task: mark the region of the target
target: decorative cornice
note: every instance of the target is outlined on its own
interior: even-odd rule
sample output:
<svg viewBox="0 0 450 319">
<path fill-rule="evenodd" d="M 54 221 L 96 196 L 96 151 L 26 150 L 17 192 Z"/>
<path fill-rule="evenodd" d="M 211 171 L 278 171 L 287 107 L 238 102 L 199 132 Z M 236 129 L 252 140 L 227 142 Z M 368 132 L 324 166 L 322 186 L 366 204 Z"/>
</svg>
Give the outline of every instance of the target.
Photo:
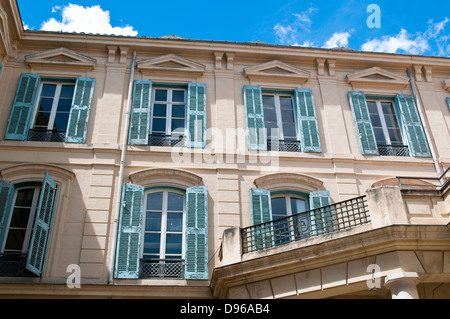
<svg viewBox="0 0 450 319">
<path fill-rule="evenodd" d="M 130 174 L 129 178 L 133 184 L 140 185 L 144 187 L 161 186 L 170 186 L 183 188 L 187 188 L 199 186 L 202 182 L 202 178 L 199 176 L 187 171 L 178 169 L 158 168 L 148 169 L 140 171 Z"/>
<path fill-rule="evenodd" d="M 277 60 L 273 60 L 268 62 L 253 66 L 245 68 L 244 71 L 245 76 L 252 80 L 258 81 L 263 80 L 269 80 L 273 82 L 283 82 L 287 81 L 291 82 L 293 81 L 297 83 L 305 83 L 309 80 L 310 76 L 310 72 L 307 71 Z"/>
<path fill-rule="evenodd" d="M 87 56 L 63 47 L 58 48 L 50 50 L 33 54 L 25 57 L 25 60 L 28 65 L 32 67 L 37 66 L 55 66 L 72 67 L 90 69 L 94 69 L 96 65 L 96 59 Z"/>
<path fill-rule="evenodd" d="M 379 67 L 373 67 L 368 69 L 347 75 L 347 82 L 355 86 L 361 86 L 368 85 L 373 87 L 377 87 L 400 88 L 406 88 L 410 80 L 406 77 L 400 76 L 392 72 L 390 72 Z"/>
<path fill-rule="evenodd" d="M 153 58 L 139 61 L 136 63 L 137 69 L 143 73 L 150 73 L 173 72 L 187 74 L 193 76 L 202 76 L 206 69 L 206 66 L 204 65 L 176 55 L 174 54 L 169 54 Z"/>
</svg>

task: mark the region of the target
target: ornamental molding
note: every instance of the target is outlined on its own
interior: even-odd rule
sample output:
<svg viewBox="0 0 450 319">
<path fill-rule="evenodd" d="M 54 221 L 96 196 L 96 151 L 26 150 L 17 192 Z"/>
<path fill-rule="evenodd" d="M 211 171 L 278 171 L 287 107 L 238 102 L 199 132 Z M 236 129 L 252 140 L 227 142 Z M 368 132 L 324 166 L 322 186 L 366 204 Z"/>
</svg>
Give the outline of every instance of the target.
<svg viewBox="0 0 450 319">
<path fill-rule="evenodd" d="M 158 73 L 174 73 L 200 77 L 205 71 L 207 66 L 179 56 L 174 54 L 165 55 L 149 59 L 139 61 L 135 64 L 138 70 L 145 74 L 147 73 L 151 74 Z"/>
<path fill-rule="evenodd" d="M 257 188 L 264 189 L 269 191 L 286 190 L 300 191 L 309 193 L 320 190 L 324 190 L 323 182 L 313 177 L 306 175 L 302 174 L 290 173 L 277 173 L 273 174 L 264 176 L 255 179 L 254 183 Z"/>
<path fill-rule="evenodd" d="M 390 88 L 403 89 L 407 87 L 409 80 L 406 76 L 400 76 L 392 72 L 386 70 L 379 67 L 373 67 L 368 69 L 357 72 L 347 75 L 347 82 L 355 87 L 377 87 L 375 88 L 383 87 Z"/>
<path fill-rule="evenodd" d="M 37 53 L 31 55 L 27 55 L 25 58 L 27 65 L 33 67 L 46 66 L 44 67 L 54 66 L 71 67 L 75 68 L 94 69 L 96 65 L 96 59 L 93 58 L 63 47 Z"/>
<path fill-rule="evenodd" d="M 138 185 L 145 187 L 162 186 L 169 186 L 182 188 L 186 189 L 192 187 L 200 186 L 202 182 L 202 178 L 196 174 L 183 170 L 178 169 L 158 168 L 148 169 L 143 170 L 130 174 L 129 178 L 132 183 Z"/>
<path fill-rule="evenodd" d="M 262 81 L 267 80 L 271 82 L 286 82 L 305 83 L 309 80 L 310 76 L 310 72 L 286 63 L 282 62 L 278 60 L 274 60 L 268 62 L 248 67 L 244 69 L 244 73 L 246 77 L 253 81 Z"/>
</svg>

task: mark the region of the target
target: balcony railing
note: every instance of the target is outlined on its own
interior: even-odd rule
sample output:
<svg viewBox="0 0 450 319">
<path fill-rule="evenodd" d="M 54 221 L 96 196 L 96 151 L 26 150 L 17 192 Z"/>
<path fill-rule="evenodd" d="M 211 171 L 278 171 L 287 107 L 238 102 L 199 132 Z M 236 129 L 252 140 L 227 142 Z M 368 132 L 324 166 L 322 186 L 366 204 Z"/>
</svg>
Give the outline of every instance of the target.
<svg viewBox="0 0 450 319">
<path fill-rule="evenodd" d="M 27 271 L 25 267 L 26 267 L 27 254 L 13 253 L 7 253 L 3 254 L 0 254 L 0 277 L 30 277 L 34 275 Z"/>
<path fill-rule="evenodd" d="M 149 135 L 149 146 L 155 146 L 176 147 L 184 147 L 185 143 L 185 137 L 182 135 Z"/>
<path fill-rule="evenodd" d="M 168 278 L 183 279 L 185 271 L 185 261 L 180 259 L 140 259 L 140 278 L 144 279 L 147 278 Z"/>
<path fill-rule="evenodd" d="M 378 144 L 378 149 L 381 157 L 382 156 L 391 156 L 408 157 L 410 156 L 409 151 L 409 147 L 405 145 L 384 145 Z"/>
<path fill-rule="evenodd" d="M 269 139 L 267 142 L 267 150 L 269 151 L 290 152 L 301 152 L 301 142 L 296 140 L 275 140 Z"/>
<path fill-rule="evenodd" d="M 367 203 L 366 196 L 363 196 L 339 203 L 323 207 L 261 224 L 242 229 L 241 231 L 243 250 L 243 254 L 247 253 L 269 249 L 305 239 L 349 229 L 358 226 L 367 224 L 371 222 Z"/>
<path fill-rule="evenodd" d="M 426 190 L 435 191 L 439 192 L 445 189 L 447 189 L 450 184 L 450 167 L 448 167 L 441 176 L 433 178 L 431 177 L 397 177 L 399 184 L 401 190 Z"/>
<path fill-rule="evenodd" d="M 29 141 L 46 142 L 64 142 L 65 140 L 66 135 L 66 131 L 44 131 L 40 130 L 30 129 L 29 131 L 27 140 Z"/>
</svg>

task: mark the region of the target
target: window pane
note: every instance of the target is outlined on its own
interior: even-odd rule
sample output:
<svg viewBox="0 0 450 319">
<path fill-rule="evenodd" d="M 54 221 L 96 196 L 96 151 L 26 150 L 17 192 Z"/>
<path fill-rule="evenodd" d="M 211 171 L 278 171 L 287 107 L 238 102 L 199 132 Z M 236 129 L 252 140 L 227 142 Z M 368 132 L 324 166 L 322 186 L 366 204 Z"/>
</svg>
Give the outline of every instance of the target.
<svg viewBox="0 0 450 319">
<path fill-rule="evenodd" d="M 181 213 L 168 213 L 167 218 L 167 231 L 172 232 L 182 232 L 183 228 L 183 214 Z"/>
<path fill-rule="evenodd" d="M 280 99 L 280 105 L 282 110 L 288 110 L 292 111 L 293 109 L 292 97 L 286 96 L 281 96 Z"/>
<path fill-rule="evenodd" d="M 380 144 L 387 144 L 387 142 L 382 128 L 375 128 L 374 126 L 374 131 L 377 143 Z"/>
<path fill-rule="evenodd" d="M 34 189 L 22 189 L 24 190 L 19 190 L 17 193 L 16 203 L 15 206 L 18 207 L 18 206 L 23 207 L 31 207 L 34 193 Z"/>
<path fill-rule="evenodd" d="M 263 104 L 264 108 L 270 108 L 275 109 L 275 96 L 263 95 Z"/>
<path fill-rule="evenodd" d="M 53 98 L 55 94 L 57 86 L 52 84 L 44 84 L 42 89 L 41 96 L 42 97 L 51 97 Z"/>
<path fill-rule="evenodd" d="M 184 196 L 180 194 L 174 193 L 168 193 L 168 211 L 175 211 L 182 212 L 183 210 L 183 208 Z"/>
<path fill-rule="evenodd" d="M 170 254 L 172 255 L 176 254 L 181 255 L 182 253 L 182 235 L 180 234 L 167 234 L 166 241 L 166 254 Z"/>
<path fill-rule="evenodd" d="M 166 117 L 167 111 L 167 105 L 163 104 L 154 104 L 153 111 L 153 116 L 160 117 Z"/>
<path fill-rule="evenodd" d="M 371 101 L 367 101 L 367 105 L 370 113 L 374 113 L 378 114 L 378 111 L 376 102 Z"/>
<path fill-rule="evenodd" d="M 19 228 L 27 228 L 28 223 L 30 214 L 30 209 L 28 208 L 15 208 L 13 212 L 13 215 L 11 221 L 10 227 Z"/>
<path fill-rule="evenodd" d="M 52 108 L 53 100 L 55 99 L 51 98 L 41 98 L 40 104 L 39 105 L 39 109 L 37 110 L 41 111 L 50 112 Z"/>
<path fill-rule="evenodd" d="M 165 133 L 166 131 L 166 119 L 153 119 L 153 123 L 152 130 L 154 132 L 160 132 Z"/>
<path fill-rule="evenodd" d="M 26 231 L 25 229 L 11 229 L 8 234 L 7 241 L 5 246 L 5 250 L 14 250 L 21 251 L 23 247 L 24 239 L 25 239 Z"/>
<path fill-rule="evenodd" d="M 147 211 L 162 211 L 162 203 L 163 193 L 161 192 L 157 192 L 159 193 L 152 193 L 147 195 Z"/>
<path fill-rule="evenodd" d="M 55 117 L 55 120 L 53 130 L 56 131 L 60 131 L 65 132 L 67 128 L 68 124 L 69 117 L 69 113 L 60 113 L 58 112 Z"/>
<path fill-rule="evenodd" d="M 175 102 L 184 102 L 185 100 L 185 92 L 183 91 L 178 90 L 174 90 L 172 96 L 172 101 Z"/>
<path fill-rule="evenodd" d="M 185 118 L 185 106 L 183 105 L 176 105 L 172 106 L 172 118 Z"/>
<path fill-rule="evenodd" d="M 286 198 L 284 197 L 280 197 L 278 198 L 273 198 L 271 201 L 272 207 L 272 211 L 274 220 L 277 219 L 282 218 L 287 216 Z"/>
<path fill-rule="evenodd" d="M 155 90 L 155 101 L 165 101 L 163 102 L 167 101 L 167 90 Z"/>
<path fill-rule="evenodd" d="M 172 120 L 172 132 L 177 133 L 183 134 L 184 132 L 185 125 L 185 121 L 184 119 L 182 120 Z"/>
<path fill-rule="evenodd" d="M 57 111 L 60 112 L 70 112 L 72 104 L 72 100 L 70 99 L 60 99 L 58 103 L 58 106 Z"/>
<path fill-rule="evenodd" d="M 403 142 L 402 141 L 401 134 L 399 129 L 389 129 L 389 133 L 392 145 L 402 145 Z"/>
<path fill-rule="evenodd" d="M 292 215 L 293 215 L 307 211 L 306 201 L 304 200 L 295 198 L 291 198 L 291 203 Z"/>
<path fill-rule="evenodd" d="M 281 113 L 282 117 L 282 121 L 286 123 L 294 123 L 294 116 L 292 108 L 291 110 L 282 110 Z"/>
<path fill-rule="evenodd" d="M 161 231 L 161 213 L 156 213 L 150 212 L 152 213 L 146 213 L 145 230 L 146 231 Z"/>
<path fill-rule="evenodd" d="M 46 128 L 47 128 L 49 121 L 50 116 L 50 112 L 38 112 L 35 125 L 38 126 L 43 126 Z"/>
<path fill-rule="evenodd" d="M 160 250 L 160 234 L 150 234 L 146 233 L 144 239 L 144 248 L 143 253 L 146 254 L 158 254 L 159 256 Z"/>
<path fill-rule="evenodd" d="M 296 138 L 296 132 L 295 125 L 293 124 L 283 124 L 283 133 L 285 138 Z"/>
<path fill-rule="evenodd" d="M 66 98 L 72 100 L 74 92 L 74 86 L 72 85 L 63 85 L 61 89 L 60 98 Z"/>
</svg>

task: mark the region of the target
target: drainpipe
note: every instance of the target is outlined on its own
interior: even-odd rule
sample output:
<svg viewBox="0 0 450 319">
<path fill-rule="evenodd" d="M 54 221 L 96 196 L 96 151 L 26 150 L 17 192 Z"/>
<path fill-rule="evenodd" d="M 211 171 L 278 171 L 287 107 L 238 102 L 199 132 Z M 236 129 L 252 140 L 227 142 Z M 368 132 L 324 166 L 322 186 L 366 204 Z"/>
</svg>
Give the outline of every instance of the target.
<svg viewBox="0 0 450 319">
<path fill-rule="evenodd" d="M 134 74 L 136 57 L 136 51 L 134 51 L 131 66 L 131 71 L 129 83 L 125 125 L 122 144 L 121 158 L 119 174 L 119 178 L 117 188 L 117 201 L 115 211 L 114 225 L 114 229 L 112 241 L 112 247 L 109 272 L 109 278 L 108 280 L 109 284 L 113 284 L 113 280 L 114 268 L 116 256 L 116 251 L 117 247 L 116 243 L 117 239 L 119 218 L 121 208 L 122 194 L 122 189 L 124 170 L 124 166 L 125 162 L 129 128 L 130 122 L 130 118 L 132 98 L 132 94 Z"/>
<path fill-rule="evenodd" d="M 437 159 L 435 150 L 428 129 L 427 125 L 425 123 L 424 114 L 423 116 L 422 108 L 418 95 L 416 88 L 416 84 L 411 72 L 408 67 L 407 72 L 407 73 L 411 83 L 411 85 L 416 102 L 419 114 L 419 116 L 423 125 L 424 130 L 432 156 L 434 163 L 434 164 L 438 177 L 442 177 L 442 172 Z M 441 183 L 442 185 L 442 181 L 441 179 Z"/>
</svg>

